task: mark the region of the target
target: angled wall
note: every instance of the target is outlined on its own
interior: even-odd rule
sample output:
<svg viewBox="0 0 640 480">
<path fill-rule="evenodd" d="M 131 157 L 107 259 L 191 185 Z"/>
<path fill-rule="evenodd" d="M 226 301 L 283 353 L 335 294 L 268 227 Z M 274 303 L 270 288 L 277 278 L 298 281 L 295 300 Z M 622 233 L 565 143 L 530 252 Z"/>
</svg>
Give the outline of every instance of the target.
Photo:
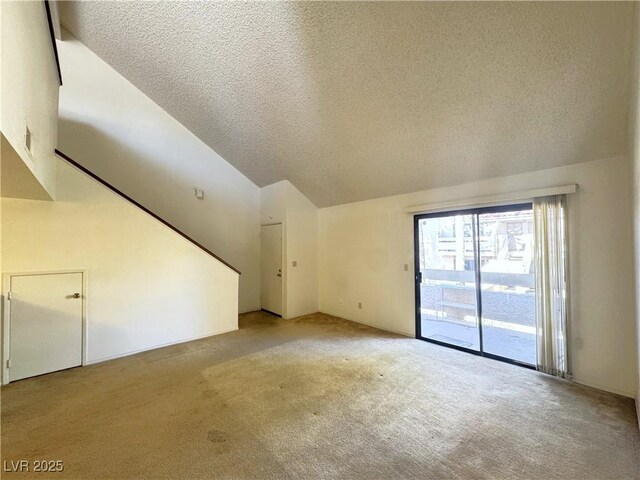
<svg viewBox="0 0 640 480">
<path fill-rule="evenodd" d="M 239 307 L 241 312 L 260 309 L 260 189 L 76 39 L 63 31 L 63 40 L 58 43 L 65 84 L 61 89 L 58 146 L 60 150 L 187 234 L 241 271 Z M 196 187 L 204 189 L 204 199 L 197 199 L 193 193 Z"/>
<path fill-rule="evenodd" d="M 2 264 L 4 273 L 84 269 L 88 271 L 87 325 L 87 362 L 92 363 L 140 351 L 237 329 L 238 275 L 233 271 L 156 220 L 63 161 L 57 159 L 57 202 L 2 198 Z"/>
</svg>

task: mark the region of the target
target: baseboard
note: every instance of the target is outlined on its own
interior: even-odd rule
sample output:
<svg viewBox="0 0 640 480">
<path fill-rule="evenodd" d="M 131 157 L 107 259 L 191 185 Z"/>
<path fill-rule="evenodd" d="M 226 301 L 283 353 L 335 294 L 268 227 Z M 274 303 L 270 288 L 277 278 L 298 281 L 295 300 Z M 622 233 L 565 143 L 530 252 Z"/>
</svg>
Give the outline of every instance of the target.
<svg viewBox="0 0 640 480">
<path fill-rule="evenodd" d="M 593 388 L 618 395 L 633 399 L 635 399 L 635 394 L 633 393 L 619 390 L 592 383 L 579 380 L 574 377 L 572 380 L 574 383 Z"/>
<path fill-rule="evenodd" d="M 256 312 L 261 310 L 259 306 L 258 308 L 253 308 L 248 310 L 240 311 L 239 310 L 238 315 L 242 315 L 244 314 Z"/>
<path fill-rule="evenodd" d="M 238 327 L 230 329 L 222 329 L 202 335 L 179 340 L 145 348 L 114 355 L 86 361 L 83 366 L 91 365 L 129 356 L 157 349 L 179 344 L 202 339 L 238 330 Z"/>
<path fill-rule="evenodd" d="M 399 330 L 384 328 L 374 324 L 370 323 L 364 321 L 351 319 L 329 313 L 323 312 L 318 312 L 323 314 L 332 316 L 356 323 L 361 324 L 387 332 L 394 333 L 411 338 L 415 338 L 415 332 L 407 332 Z"/>
</svg>

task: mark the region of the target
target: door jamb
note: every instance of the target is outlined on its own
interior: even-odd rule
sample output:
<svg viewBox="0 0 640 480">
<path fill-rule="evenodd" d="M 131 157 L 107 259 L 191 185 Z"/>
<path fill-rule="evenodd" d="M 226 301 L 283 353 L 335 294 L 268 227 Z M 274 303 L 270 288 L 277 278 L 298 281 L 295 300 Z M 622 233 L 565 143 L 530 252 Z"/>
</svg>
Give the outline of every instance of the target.
<svg viewBox="0 0 640 480">
<path fill-rule="evenodd" d="M 6 361 L 10 359 L 10 301 L 8 301 L 8 293 L 10 290 L 11 278 L 15 276 L 24 276 L 47 275 L 75 273 L 80 273 L 82 277 L 82 328 L 81 365 L 85 366 L 87 362 L 87 348 L 88 340 L 87 317 L 88 277 L 88 269 L 64 269 L 62 270 L 32 271 L 10 272 L 4 273 L 2 277 L 2 299 L 3 303 L 2 314 L 2 330 L 1 334 L 2 340 L 2 366 L 1 370 L 2 374 L 2 386 L 10 383 L 9 372 Z"/>
</svg>

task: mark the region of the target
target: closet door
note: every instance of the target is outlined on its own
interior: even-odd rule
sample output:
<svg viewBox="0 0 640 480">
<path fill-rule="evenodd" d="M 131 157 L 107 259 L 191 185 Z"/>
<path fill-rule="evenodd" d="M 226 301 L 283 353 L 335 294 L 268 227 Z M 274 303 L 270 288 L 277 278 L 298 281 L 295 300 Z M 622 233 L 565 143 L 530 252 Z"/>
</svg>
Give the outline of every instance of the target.
<svg viewBox="0 0 640 480">
<path fill-rule="evenodd" d="M 70 273 L 22 275 L 11 275 L 10 281 L 8 334 L 9 338 L 9 380 L 12 381 L 82 365 L 83 323 L 83 273 Z"/>
</svg>

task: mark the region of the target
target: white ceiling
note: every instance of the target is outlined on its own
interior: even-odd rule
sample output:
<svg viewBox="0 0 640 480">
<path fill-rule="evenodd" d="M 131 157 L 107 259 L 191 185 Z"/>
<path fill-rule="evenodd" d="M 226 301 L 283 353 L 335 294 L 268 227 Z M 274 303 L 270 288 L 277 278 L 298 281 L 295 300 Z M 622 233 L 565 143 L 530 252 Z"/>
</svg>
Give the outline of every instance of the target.
<svg viewBox="0 0 640 480">
<path fill-rule="evenodd" d="M 625 151 L 627 93 L 630 61 L 631 3 L 323 3 L 61 2 L 62 24 L 108 63 L 260 187 L 287 178 L 320 207 L 608 157 Z"/>
</svg>

